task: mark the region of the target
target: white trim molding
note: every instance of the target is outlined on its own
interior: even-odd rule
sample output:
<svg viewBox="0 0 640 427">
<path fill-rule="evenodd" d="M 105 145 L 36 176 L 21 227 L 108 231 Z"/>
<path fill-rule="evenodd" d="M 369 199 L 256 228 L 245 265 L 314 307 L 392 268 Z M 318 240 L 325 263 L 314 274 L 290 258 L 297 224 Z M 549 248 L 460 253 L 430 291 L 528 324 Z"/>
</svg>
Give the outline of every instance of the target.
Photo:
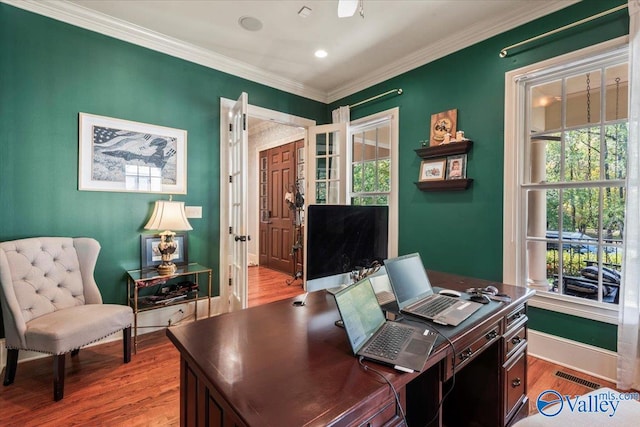
<svg viewBox="0 0 640 427">
<path fill-rule="evenodd" d="M 429 44 L 422 49 L 382 68 L 377 69 L 357 80 L 330 91 L 327 96 L 330 103 L 412 70 L 504 32 L 572 5 L 581 0 L 568 0 L 566 1 L 522 2 L 522 7 L 512 12 L 510 16 L 505 17 L 493 26 L 481 23 L 468 27 L 461 33 L 456 33 L 436 43 Z"/>
<path fill-rule="evenodd" d="M 326 92 L 260 69 L 256 67 L 176 39 L 106 15 L 67 1 L 55 0 L 0 0 L 6 4 L 82 28 L 93 31 L 182 59 L 310 99 L 325 103 L 330 103 L 416 68 L 516 27 L 567 7 L 580 1 L 578 0 L 559 0 L 539 2 L 522 2 L 522 6 L 507 17 L 491 25 L 480 23 L 435 44 L 431 44 L 416 52 L 333 90 Z"/>
<path fill-rule="evenodd" d="M 581 372 L 615 383 L 617 372 L 617 353 L 607 350 L 552 335 L 530 329 L 528 331 L 528 351 L 529 355 Z"/>
<path fill-rule="evenodd" d="M 504 172 L 503 213 L 503 283 L 526 287 L 525 279 L 520 276 L 526 265 L 526 254 L 520 241 L 522 230 L 524 230 L 520 187 L 523 181 L 524 159 L 523 144 L 519 143 L 525 139 L 524 122 L 525 113 L 523 100 L 525 95 L 522 83 L 525 79 L 534 77 L 544 70 L 556 69 L 567 63 L 583 61 L 621 49 L 628 44 L 628 35 L 611 40 L 505 73 Z M 530 302 L 532 306 L 611 324 L 618 324 L 618 305 L 593 302 L 571 297 L 557 295 L 546 292 L 538 292 Z"/>
<path fill-rule="evenodd" d="M 297 95 L 321 102 L 327 103 L 327 98 L 324 92 L 282 77 L 276 74 L 266 72 L 261 69 L 154 31 L 91 10 L 69 2 L 57 0 L 1 0 L 2 2 L 18 8 L 121 40 L 178 58 L 262 84 Z"/>
</svg>

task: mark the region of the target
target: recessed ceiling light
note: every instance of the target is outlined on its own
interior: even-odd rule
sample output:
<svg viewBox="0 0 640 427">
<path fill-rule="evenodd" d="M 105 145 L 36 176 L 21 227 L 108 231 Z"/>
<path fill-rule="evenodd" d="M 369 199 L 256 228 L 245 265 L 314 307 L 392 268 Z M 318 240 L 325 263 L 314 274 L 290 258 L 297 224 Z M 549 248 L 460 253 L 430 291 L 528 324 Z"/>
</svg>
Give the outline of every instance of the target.
<svg viewBox="0 0 640 427">
<path fill-rule="evenodd" d="M 249 31 L 259 31 L 263 26 L 262 22 L 256 18 L 254 17 L 248 16 L 244 16 L 239 18 L 238 22 L 241 27 Z"/>
<path fill-rule="evenodd" d="M 323 50 L 324 49 L 319 49 L 314 53 L 316 57 L 320 58 L 324 58 L 327 57 L 328 54 L 327 51 Z"/>
</svg>

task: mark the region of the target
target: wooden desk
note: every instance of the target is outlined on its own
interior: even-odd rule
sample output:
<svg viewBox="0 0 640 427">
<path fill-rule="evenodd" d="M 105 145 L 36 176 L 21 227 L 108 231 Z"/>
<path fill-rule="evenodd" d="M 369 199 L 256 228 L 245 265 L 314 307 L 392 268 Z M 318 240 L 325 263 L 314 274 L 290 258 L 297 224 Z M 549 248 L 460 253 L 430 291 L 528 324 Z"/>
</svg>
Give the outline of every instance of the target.
<svg viewBox="0 0 640 427">
<path fill-rule="evenodd" d="M 226 314 L 187 325 L 168 328 L 167 335 L 181 352 L 181 426 L 279 426 L 370 425 L 403 425 L 389 386 L 373 373 L 364 371 L 352 354 L 344 330 L 333 325 L 339 316 L 332 294 L 320 291 L 309 294 L 305 306 L 293 307 L 291 299 Z M 480 314 L 455 328 L 437 327 L 452 340 L 457 351 L 455 385 L 433 425 L 467 425 L 471 422 L 491 427 L 507 425 L 527 411 L 526 384 L 526 302 L 534 291 L 503 285 L 497 287 L 512 296 L 512 302 L 492 303 Z M 402 373 L 381 365 L 366 362 L 384 374 L 398 391 L 410 425 L 424 425 L 436 414 L 439 401 L 452 384 L 453 351 L 444 339 L 440 338 L 422 373 Z M 495 283 L 435 272 L 428 272 L 432 285 L 461 290 Z"/>
</svg>

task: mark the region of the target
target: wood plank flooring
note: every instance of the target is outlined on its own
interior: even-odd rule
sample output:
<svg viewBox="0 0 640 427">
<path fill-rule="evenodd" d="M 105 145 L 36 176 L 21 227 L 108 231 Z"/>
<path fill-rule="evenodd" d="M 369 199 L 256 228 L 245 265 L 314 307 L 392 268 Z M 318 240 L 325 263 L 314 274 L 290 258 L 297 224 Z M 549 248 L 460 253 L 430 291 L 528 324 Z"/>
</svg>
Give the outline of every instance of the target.
<svg viewBox="0 0 640 427">
<path fill-rule="evenodd" d="M 130 363 L 124 364 L 122 360 L 122 346 L 120 340 L 83 349 L 73 358 L 67 355 L 67 361 L 64 398 L 58 402 L 53 402 L 53 358 L 49 357 L 19 363 L 14 383 L 9 386 L 0 386 L 0 426 L 179 426 L 179 351 L 170 343 L 163 330 L 151 333 L 139 336 L 138 353 L 133 355 Z"/>
<path fill-rule="evenodd" d="M 122 349 L 120 340 L 83 349 L 72 359 L 68 356 L 67 362 L 64 400 L 55 403 L 52 398 L 52 358 L 48 357 L 19 363 L 14 385 L 0 387 L 0 426 L 179 426 L 179 351 L 170 343 L 163 330 L 139 336 L 138 352 L 129 364 L 122 364 Z M 611 388 L 615 385 L 587 375 L 567 369 L 533 357 L 528 358 L 528 381 L 530 405 L 530 413 L 536 412 L 535 404 L 538 394 L 547 389 L 553 389 L 563 394 L 586 394 L 590 389 L 553 375 L 558 369 Z M 250 287 L 250 304 L 254 305 L 292 296 L 303 292 L 300 284 L 287 285 L 286 281 L 290 276 L 252 268 L 249 272 L 253 283 Z M 261 294 L 256 288 L 272 288 L 275 295 Z M 263 285 L 256 286 L 255 277 L 270 277 Z"/>
<path fill-rule="evenodd" d="M 271 302 L 296 296 L 304 293 L 301 279 L 293 280 L 292 275 L 273 270 L 259 266 L 253 266 L 248 268 L 248 306 L 251 307 Z"/>
<path fill-rule="evenodd" d="M 527 375 L 528 382 L 529 414 L 537 413 L 536 404 L 536 399 L 543 391 L 550 390 L 555 390 L 559 392 L 563 395 L 582 395 L 592 391 L 594 389 L 554 375 L 557 371 L 561 371 L 579 378 L 598 384 L 602 387 L 607 387 L 612 389 L 616 389 L 616 384 L 587 374 L 557 365 L 547 361 L 530 356 L 528 356 Z"/>
</svg>

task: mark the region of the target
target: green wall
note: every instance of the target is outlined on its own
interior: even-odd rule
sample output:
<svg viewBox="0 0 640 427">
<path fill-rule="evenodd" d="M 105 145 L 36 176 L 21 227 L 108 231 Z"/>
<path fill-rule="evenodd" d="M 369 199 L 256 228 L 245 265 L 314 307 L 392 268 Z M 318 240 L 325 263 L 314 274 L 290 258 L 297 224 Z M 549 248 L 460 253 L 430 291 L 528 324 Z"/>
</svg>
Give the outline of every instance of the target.
<svg viewBox="0 0 640 427">
<path fill-rule="evenodd" d="M 477 44 L 333 103 L 331 108 L 356 102 L 395 88 L 403 88 L 403 95 L 391 95 L 352 110 L 351 117 L 355 119 L 396 106 L 400 106 L 399 253 L 420 252 L 427 268 L 498 281 L 502 280 L 502 232 L 504 148 L 504 120 L 505 72 L 614 38 L 628 34 L 628 14 L 627 9 L 512 51 L 507 58 L 498 58 L 502 48 L 626 3 L 622 0 L 584 0 L 579 3 L 549 16 Z M 468 157 L 467 175 L 474 180 L 469 190 L 458 192 L 421 192 L 414 184 L 418 178 L 420 160 L 414 150 L 420 146 L 419 141 L 429 139 L 430 115 L 453 108 L 458 109 L 458 126 L 474 143 Z M 615 326 L 608 336 L 593 335 L 587 339 L 581 331 L 587 328 L 593 330 L 591 321 L 571 316 L 572 322 L 560 323 L 560 328 L 551 327 L 555 318 L 544 310 L 531 310 L 532 324 L 539 330 L 610 349 L 615 349 Z"/>
<path fill-rule="evenodd" d="M 508 71 L 629 33 L 627 9 L 513 51 L 504 59 L 497 57 L 501 48 L 622 4 L 624 0 L 584 0 L 578 4 L 465 49 L 335 102 L 329 106 L 1 4 L 0 18 L 0 205 L 4 207 L 0 223 L 0 241 L 39 235 L 93 236 L 103 244 L 95 275 L 107 302 L 125 302 L 125 280 L 123 269 L 135 268 L 139 262 L 139 235 L 158 195 L 77 191 L 78 115 L 79 111 L 188 130 L 188 195 L 174 198 L 203 207 L 204 219 L 194 219 L 189 237 L 189 258 L 219 270 L 219 97 L 236 99 L 242 90 L 249 94 L 251 104 L 317 120 L 318 124 L 327 122 L 330 110 L 396 88 L 403 88 L 403 95 L 386 97 L 352 110 L 352 119 L 400 106 L 400 162 L 399 253 L 420 252 L 428 268 L 500 281 L 502 276 L 502 222 L 504 123 L 504 74 Z M 475 142 L 468 159 L 468 176 L 475 180 L 468 191 L 436 193 L 421 192 L 415 187 L 420 161 L 414 151 L 429 135 L 430 115 L 453 108 L 458 108 L 458 126 Z M 597 322 L 535 309 L 530 312 L 532 324 L 536 329 L 605 348 L 616 345 L 610 338 L 616 334 Z M 595 322 L 603 333 L 585 336 L 584 329 L 593 330 Z"/>
<path fill-rule="evenodd" d="M 78 191 L 78 113 L 82 112 L 188 130 L 187 194 L 173 198 L 203 208 L 203 218 L 190 220 L 194 230 L 188 232 L 190 260 L 213 267 L 216 295 L 218 290 L 219 248 L 219 203 L 220 97 L 236 99 L 242 91 L 249 93 L 250 104 L 325 122 L 327 117 L 327 105 L 239 78 L 144 48 L 34 14 L 0 3 L 0 197 L 0 241 L 36 236 L 89 236 L 97 239 L 102 247 L 95 274 L 105 302 L 126 303 L 125 269 L 140 268 L 140 235 L 156 200 L 169 196 L 155 194 Z"/>
</svg>

